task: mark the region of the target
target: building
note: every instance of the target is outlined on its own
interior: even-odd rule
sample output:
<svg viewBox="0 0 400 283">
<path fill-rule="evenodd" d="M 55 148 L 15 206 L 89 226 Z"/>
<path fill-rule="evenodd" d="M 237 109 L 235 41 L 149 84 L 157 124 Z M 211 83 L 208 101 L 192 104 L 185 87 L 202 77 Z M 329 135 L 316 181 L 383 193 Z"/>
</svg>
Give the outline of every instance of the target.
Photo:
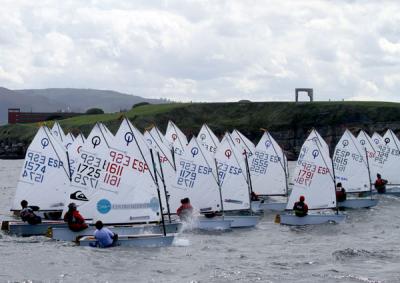
<svg viewBox="0 0 400 283">
<path fill-rule="evenodd" d="M 19 108 L 9 108 L 8 111 L 8 124 L 25 123 L 32 123 L 53 120 L 58 119 L 56 120 L 64 119 L 80 115 L 83 115 L 83 113 L 61 112 L 53 112 L 49 113 L 41 112 L 21 112 Z"/>
</svg>

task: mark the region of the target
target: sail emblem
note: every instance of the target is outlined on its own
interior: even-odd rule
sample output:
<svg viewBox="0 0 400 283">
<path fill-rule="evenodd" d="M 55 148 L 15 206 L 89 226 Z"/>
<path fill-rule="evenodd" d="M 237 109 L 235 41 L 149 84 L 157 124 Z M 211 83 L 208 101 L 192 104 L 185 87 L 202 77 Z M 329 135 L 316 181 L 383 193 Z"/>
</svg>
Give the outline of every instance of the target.
<svg viewBox="0 0 400 283">
<path fill-rule="evenodd" d="M 342 144 L 344 148 L 345 147 L 349 145 L 349 141 L 347 140 L 343 140 Z"/>
<path fill-rule="evenodd" d="M 200 135 L 200 139 L 204 141 L 206 139 L 206 135 L 204 133 Z"/>
<path fill-rule="evenodd" d="M 319 152 L 316 148 L 314 151 L 313 149 L 312 155 L 314 158 L 315 159 L 319 154 Z"/>
<path fill-rule="evenodd" d="M 82 147 L 83 146 L 79 146 L 77 149 L 77 152 L 80 153 L 80 151 Z"/>
<path fill-rule="evenodd" d="M 228 148 L 225 152 L 225 155 L 229 160 L 231 155 L 232 155 L 232 151 L 229 149 Z"/>
<path fill-rule="evenodd" d="M 73 143 L 68 143 L 66 146 L 67 149 L 69 149 L 69 146 Z"/>
<path fill-rule="evenodd" d="M 174 142 L 177 138 L 177 135 L 176 134 L 172 134 L 172 138 Z"/>
<path fill-rule="evenodd" d="M 385 138 L 385 140 L 384 140 L 387 145 L 390 141 L 390 139 L 389 138 Z"/>
<path fill-rule="evenodd" d="M 100 145 L 101 141 L 100 137 L 98 136 L 94 136 L 91 141 L 92 141 L 93 147 L 94 148 L 99 145 Z"/>
<path fill-rule="evenodd" d="M 147 139 L 147 142 L 151 145 L 152 144 L 152 140 L 151 139 Z"/>
<path fill-rule="evenodd" d="M 75 192 L 70 195 L 70 199 L 78 200 L 83 201 L 88 201 L 87 197 L 86 197 L 82 191 L 79 190 Z"/>
<path fill-rule="evenodd" d="M 197 147 L 193 147 L 191 150 L 192 156 L 194 157 L 198 154 L 199 150 Z"/>
<path fill-rule="evenodd" d="M 53 132 L 57 137 L 58 135 L 58 131 L 53 131 Z"/>
<path fill-rule="evenodd" d="M 127 142 L 127 146 L 132 142 L 134 137 L 132 133 L 131 132 L 127 132 L 124 137 L 125 141 Z"/>
<path fill-rule="evenodd" d="M 376 137 L 374 140 L 375 144 L 379 144 L 379 141 Z"/>
<path fill-rule="evenodd" d="M 268 149 L 271 144 L 271 141 L 267 140 L 266 142 L 265 140 L 265 145 L 267 149 Z"/>
<path fill-rule="evenodd" d="M 235 138 L 236 141 L 239 145 L 241 141 L 240 138 L 236 137 L 238 138 Z"/>
<path fill-rule="evenodd" d="M 363 145 L 365 145 L 365 140 L 360 140 L 360 144 Z"/>
<path fill-rule="evenodd" d="M 97 206 L 97 210 L 102 214 L 107 214 L 111 209 L 111 202 L 109 200 L 105 199 L 102 199 L 98 201 Z"/>
<path fill-rule="evenodd" d="M 47 138 L 43 138 L 41 141 L 41 144 L 44 150 L 49 144 L 49 140 Z"/>
</svg>

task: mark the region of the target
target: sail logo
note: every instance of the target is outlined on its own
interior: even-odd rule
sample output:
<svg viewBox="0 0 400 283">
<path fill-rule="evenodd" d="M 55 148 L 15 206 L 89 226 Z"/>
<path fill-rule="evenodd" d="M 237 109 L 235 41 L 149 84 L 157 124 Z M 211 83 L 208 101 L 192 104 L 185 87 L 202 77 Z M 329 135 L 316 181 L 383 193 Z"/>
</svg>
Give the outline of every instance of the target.
<svg viewBox="0 0 400 283">
<path fill-rule="evenodd" d="M 314 158 L 314 159 L 319 156 L 319 152 L 316 148 L 314 151 L 313 149 L 312 155 Z"/>
<path fill-rule="evenodd" d="M 342 144 L 344 148 L 345 147 L 349 145 L 349 141 L 347 140 L 343 140 Z"/>
<path fill-rule="evenodd" d="M 101 141 L 100 137 L 98 136 L 94 136 L 91 141 L 92 141 L 93 147 L 94 148 L 99 145 L 100 145 Z"/>
<path fill-rule="evenodd" d="M 363 145 L 365 145 L 365 140 L 360 140 L 360 144 Z"/>
<path fill-rule="evenodd" d="M 265 142 L 265 146 L 267 149 L 271 146 L 271 142 L 268 140 L 266 141 Z"/>
<path fill-rule="evenodd" d="M 75 192 L 70 195 L 70 199 L 78 200 L 83 201 L 88 201 L 87 197 L 86 197 L 82 191 L 79 190 Z"/>
<path fill-rule="evenodd" d="M 232 151 L 229 149 L 228 148 L 225 152 L 225 155 L 229 160 L 232 154 Z"/>
<path fill-rule="evenodd" d="M 376 137 L 374 140 L 375 144 L 379 144 L 379 141 Z"/>
<path fill-rule="evenodd" d="M 41 144 L 44 150 L 49 144 L 49 140 L 47 138 L 43 138 L 41 141 Z"/>
<path fill-rule="evenodd" d="M 240 144 L 241 141 L 240 138 L 235 138 L 235 139 L 238 144 Z"/>
<path fill-rule="evenodd" d="M 125 140 L 127 144 L 126 144 L 128 147 L 129 143 L 131 143 L 133 141 L 134 137 L 132 133 L 131 132 L 127 132 L 124 137 Z"/>
<path fill-rule="evenodd" d="M 385 138 L 385 140 L 384 140 L 387 146 L 388 143 L 390 143 L 390 139 L 389 138 Z"/>
<path fill-rule="evenodd" d="M 177 135 L 176 134 L 172 134 L 172 138 L 174 142 L 177 138 Z"/>
<path fill-rule="evenodd" d="M 206 139 L 206 135 L 204 133 L 200 135 L 200 139 L 203 141 Z"/>
<path fill-rule="evenodd" d="M 112 208 L 111 202 L 106 199 L 101 199 L 97 204 L 97 209 L 99 213 L 103 214 L 107 214 L 111 209 L 111 206 Z"/>
<path fill-rule="evenodd" d="M 192 156 L 194 157 L 198 154 L 199 150 L 197 147 L 193 147 L 191 150 Z"/>
</svg>

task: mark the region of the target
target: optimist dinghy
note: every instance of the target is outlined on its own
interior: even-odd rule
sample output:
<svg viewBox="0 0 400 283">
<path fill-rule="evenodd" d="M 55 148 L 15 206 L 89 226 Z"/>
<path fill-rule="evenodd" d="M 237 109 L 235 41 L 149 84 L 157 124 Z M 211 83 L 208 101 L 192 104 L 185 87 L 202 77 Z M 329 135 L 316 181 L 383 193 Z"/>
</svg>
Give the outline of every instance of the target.
<svg viewBox="0 0 400 283">
<path fill-rule="evenodd" d="M 333 158 L 333 162 L 336 181 L 341 183 L 345 189 L 348 196 L 365 192 L 371 192 L 372 187 L 371 186 L 370 174 L 367 156 L 367 151 L 362 147 L 349 130 L 346 130 L 336 146 Z M 337 205 L 340 208 L 366 208 L 376 206 L 379 200 L 371 198 L 349 198 L 342 202 L 338 202 Z"/>
<path fill-rule="evenodd" d="M 263 210 L 284 211 L 287 205 L 287 201 L 283 202 L 270 202 L 270 197 L 281 196 L 288 197 L 287 166 L 287 160 L 282 149 L 281 148 L 269 133 L 270 132 L 265 131 L 256 148 L 253 155 L 249 157 L 249 167 L 253 191 L 259 196 L 264 196 L 268 198 L 261 201 L 252 201 L 252 207 L 254 211 Z"/>
<path fill-rule="evenodd" d="M 286 210 L 291 210 L 296 202 L 302 194 L 305 198 L 305 202 L 308 206 L 310 211 L 324 210 L 329 209 L 336 208 L 335 181 L 333 174 L 332 162 L 329 155 L 328 147 L 314 128 L 302 146 L 293 177 L 293 188 L 291 192 Z M 285 214 L 277 215 L 276 219 L 276 223 L 287 225 L 313 225 L 331 222 L 339 223 L 344 220 L 345 216 L 338 214 L 332 214 L 332 211 L 327 211 L 326 214 L 309 214 L 303 217 L 299 217 L 292 214 Z"/>
<path fill-rule="evenodd" d="M 117 240 L 114 245 L 115 246 L 138 247 L 152 248 L 155 247 L 163 247 L 172 245 L 174 239 L 174 235 L 169 235 L 165 236 L 162 234 L 142 234 L 140 235 L 119 235 Z M 85 236 L 77 240 L 80 246 L 92 247 L 96 247 L 97 245 L 96 239 L 92 236 Z"/>
<path fill-rule="evenodd" d="M 185 148 L 182 155 L 176 155 L 176 164 L 177 168 L 175 181 L 171 189 L 170 199 L 172 204 L 171 209 L 175 212 L 180 204 L 180 200 L 186 197 L 190 199 L 191 204 L 196 212 L 205 213 L 212 213 L 222 211 L 222 207 L 220 191 L 217 185 L 217 178 L 215 168 L 215 163 L 210 153 L 203 148 L 199 143 L 196 137 L 193 137 L 190 142 Z M 194 217 L 185 222 L 185 227 L 191 229 L 196 229 L 209 231 L 212 230 L 230 230 L 232 221 L 221 217 L 207 218 L 203 216 Z"/>
</svg>

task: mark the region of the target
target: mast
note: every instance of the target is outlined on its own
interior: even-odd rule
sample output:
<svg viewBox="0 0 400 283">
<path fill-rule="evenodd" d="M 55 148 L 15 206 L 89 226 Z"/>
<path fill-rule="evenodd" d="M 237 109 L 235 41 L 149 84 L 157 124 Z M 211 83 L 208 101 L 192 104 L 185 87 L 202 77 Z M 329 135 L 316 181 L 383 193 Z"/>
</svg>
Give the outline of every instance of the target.
<svg viewBox="0 0 400 283">
<path fill-rule="evenodd" d="M 166 203 L 167 207 L 167 211 L 169 220 L 169 223 L 171 223 L 171 217 L 169 203 L 168 193 L 166 187 L 162 165 L 160 161 L 160 155 L 158 151 L 157 153 L 158 161 L 160 168 L 161 178 L 162 184 L 163 182 L 163 187 L 165 195 Z"/>
<path fill-rule="evenodd" d="M 221 209 L 223 217 L 224 215 L 224 208 L 223 204 L 222 191 L 220 182 L 219 178 L 218 163 L 216 159 L 214 158 L 216 170 L 217 176 L 217 181 L 220 197 Z"/>
<path fill-rule="evenodd" d="M 253 215 L 252 209 L 251 206 L 251 194 L 253 193 L 251 179 L 250 172 L 249 168 L 247 155 L 245 151 L 245 162 L 246 166 L 247 180 L 248 187 L 249 193 L 249 200 L 250 206 L 249 210 L 251 215 Z"/>
<path fill-rule="evenodd" d="M 150 151 L 153 167 L 155 177 L 155 181 L 157 189 L 159 203 L 161 216 L 163 231 L 164 236 L 166 236 L 166 230 L 165 226 L 164 215 L 162 211 L 162 207 L 161 196 L 158 182 L 156 168 L 154 160 L 153 152 L 151 148 Z"/>
<path fill-rule="evenodd" d="M 372 200 L 372 184 L 370 170 L 369 166 L 368 153 L 365 147 L 364 149 L 366 157 L 367 166 L 369 178 L 370 194 Z"/>
</svg>

